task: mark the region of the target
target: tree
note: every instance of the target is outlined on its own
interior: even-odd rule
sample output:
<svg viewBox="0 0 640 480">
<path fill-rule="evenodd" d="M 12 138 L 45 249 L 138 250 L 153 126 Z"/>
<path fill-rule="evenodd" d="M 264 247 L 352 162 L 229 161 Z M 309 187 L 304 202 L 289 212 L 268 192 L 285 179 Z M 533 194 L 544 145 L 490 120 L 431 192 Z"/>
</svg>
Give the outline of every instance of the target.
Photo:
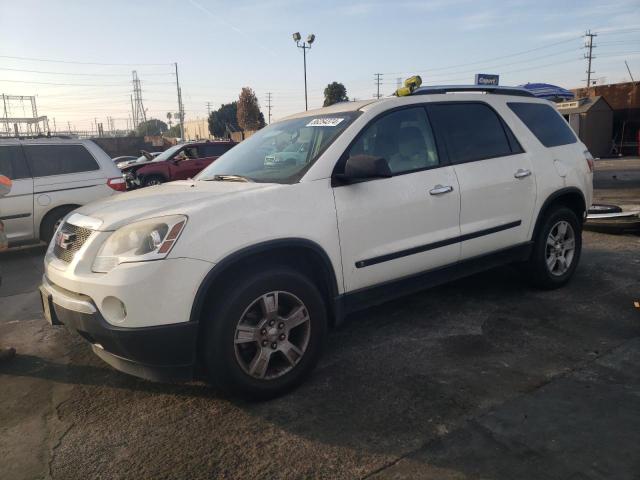
<svg viewBox="0 0 640 480">
<path fill-rule="evenodd" d="M 210 113 L 208 120 L 209 130 L 212 135 L 219 138 L 227 136 L 231 132 L 240 130 L 237 119 L 237 102 L 230 103 L 221 105 L 219 109 Z"/>
<path fill-rule="evenodd" d="M 342 83 L 335 82 L 328 84 L 324 91 L 324 95 L 325 99 L 323 105 L 325 107 L 329 106 L 336 103 L 347 101 L 349 101 L 347 94 L 346 87 Z"/>
<path fill-rule="evenodd" d="M 160 135 L 168 130 L 167 124 L 161 120 L 155 119 L 151 119 L 144 122 L 140 123 L 136 129 L 136 133 L 140 136 L 151 135 L 149 136 Z"/>
<path fill-rule="evenodd" d="M 239 126 L 244 130 L 252 130 L 254 131 L 264 127 L 265 125 L 264 117 L 260 111 L 257 98 L 253 90 L 248 87 L 244 87 L 241 91 L 238 102 L 237 111 L 237 121 Z"/>
<path fill-rule="evenodd" d="M 164 135 L 165 137 L 176 138 L 180 138 L 181 134 L 180 124 L 176 124 L 167 130 Z"/>
</svg>

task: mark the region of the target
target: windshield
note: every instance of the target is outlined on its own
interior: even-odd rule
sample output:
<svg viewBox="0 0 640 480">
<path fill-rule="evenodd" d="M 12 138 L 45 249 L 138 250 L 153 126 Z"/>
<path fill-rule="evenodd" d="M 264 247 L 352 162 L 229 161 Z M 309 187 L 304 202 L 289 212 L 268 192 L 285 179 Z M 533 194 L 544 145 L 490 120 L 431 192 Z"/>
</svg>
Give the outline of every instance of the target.
<svg viewBox="0 0 640 480">
<path fill-rule="evenodd" d="M 183 146 L 184 145 L 178 144 L 168 149 L 153 159 L 153 161 L 162 161 L 171 159 Z"/>
<path fill-rule="evenodd" d="M 327 147 L 342 133 L 358 114 L 358 112 L 345 112 L 328 115 L 309 116 L 278 122 L 262 129 L 223 155 L 198 175 L 196 180 L 217 180 L 225 176 L 240 176 L 256 182 L 293 183 L 299 180 L 306 171 Z"/>
</svg>

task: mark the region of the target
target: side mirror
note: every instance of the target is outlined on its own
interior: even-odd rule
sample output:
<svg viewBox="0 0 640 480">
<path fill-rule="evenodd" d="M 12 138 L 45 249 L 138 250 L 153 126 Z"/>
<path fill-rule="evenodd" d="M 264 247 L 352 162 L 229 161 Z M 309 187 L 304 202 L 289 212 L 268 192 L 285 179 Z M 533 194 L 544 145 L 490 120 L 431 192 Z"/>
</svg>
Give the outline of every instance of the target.
<svg viewBox="0 0 640 480">
<path fill-rule="evenodd" d="M 343 173 L 335 176 L 344 183 L 355 183 L 361 181 L 378 178 L 386 178 L 394 176 L 393 175 L 385 158 L 368 155 L 356 155 L 347 158 Z"/>
</svg>

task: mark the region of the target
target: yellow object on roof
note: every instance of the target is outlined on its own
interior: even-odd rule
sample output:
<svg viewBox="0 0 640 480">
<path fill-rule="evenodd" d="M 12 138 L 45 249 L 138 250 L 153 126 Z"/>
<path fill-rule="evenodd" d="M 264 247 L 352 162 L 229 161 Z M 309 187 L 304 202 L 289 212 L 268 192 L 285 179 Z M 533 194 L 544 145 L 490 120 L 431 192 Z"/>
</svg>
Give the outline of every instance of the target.
<svg viewBox="0 0 640 480">
<path fill-rule="evenodd" d="M 399 97 L 403 96 L 407 96 L 411 94 L 416 88 L 420 87 L 422 83 L 422 79 L 418 74 L 409 78 L 404 81 L 404 86 L 396 90 L 395 95 Z"/>
</svg>

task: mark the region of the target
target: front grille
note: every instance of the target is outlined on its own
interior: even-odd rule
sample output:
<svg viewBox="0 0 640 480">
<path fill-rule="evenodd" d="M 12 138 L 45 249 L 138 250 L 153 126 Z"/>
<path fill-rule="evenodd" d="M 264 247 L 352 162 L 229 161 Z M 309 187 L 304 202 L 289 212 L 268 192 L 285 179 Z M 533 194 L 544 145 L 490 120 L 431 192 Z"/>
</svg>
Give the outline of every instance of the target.
<svg viewBox="0 0 640 480">
<path fill-rule="evenodd" d="M 65 222 L 65 223 L 58 232 L 54 241 L 54 247 L 53 252 L 56 257 L 65 262 L 70 263 L 75 254 L 83 245 L 91 234 L 92 230 L 74 225 Z"/>
</svg>

